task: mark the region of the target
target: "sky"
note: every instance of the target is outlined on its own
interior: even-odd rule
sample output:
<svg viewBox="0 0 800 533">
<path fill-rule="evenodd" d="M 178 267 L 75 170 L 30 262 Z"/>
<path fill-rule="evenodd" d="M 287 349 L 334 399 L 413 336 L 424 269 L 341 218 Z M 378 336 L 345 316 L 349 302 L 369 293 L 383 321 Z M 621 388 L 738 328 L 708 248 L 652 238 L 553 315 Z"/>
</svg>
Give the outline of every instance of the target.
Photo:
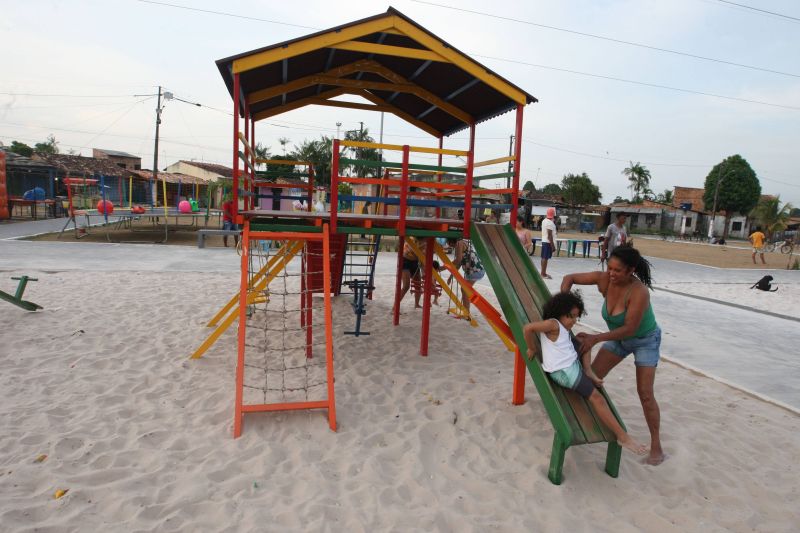
<svg viewBox="0 0 800 533">
<path fill-rule="evenodd" d="M 173 100 L 165 104 L 160 132 L 159 169 L 181 159 L 231 164 L 232 103 L 214 61 L 229 56 L 384 12 L 390 5 L 540 100 L 525 109 L 520 182 L 533 181 L 537 188 L 560 181 L 565 174 L 586 172 L 600 188 L 603 202 L 631 196 L 622 169 L 637 161 L 651 170 L 651 187 L 657 194 L 674 186 L 701 187 L 712 166 L 731 154 L 746 157 L 761 181 L 762 190 L 800 207 L 800 173 L 796 165 L 800 136 L 800 5 L 794 0 L 671 0 L 497 0 L 490 2 L 471 0 L 320 1 L 198 0 L 17 1 L 0 0 L 0 73 L 0 141 L 7 145 L 14 139 L 32 145 L 54 134 L 62 151 L 90 155 L 93 147 L 125 151 L 143 157 L 142 167 L 152 168 L 157 87 L 161 86 L 183 100 L 200 103 L 201 107 Z M 304 141 L 364 126 L 378 139 L 381 114 L 367 111 L 311 106 L 256 123 L 256 139 L 279 155 L 283 152 L 279 138 L 289 139 L 288 150 Z M 506 156 L 513 128 L 513 112 L 477 126 L 476 160 Z M 385 115 L 383 139 L 386 143 L 436 146 L 435 138 L 391 115 Z M 464 131 L 445 139 L 445 147 L 466 148 L 466 135 Z"/>
</svg>

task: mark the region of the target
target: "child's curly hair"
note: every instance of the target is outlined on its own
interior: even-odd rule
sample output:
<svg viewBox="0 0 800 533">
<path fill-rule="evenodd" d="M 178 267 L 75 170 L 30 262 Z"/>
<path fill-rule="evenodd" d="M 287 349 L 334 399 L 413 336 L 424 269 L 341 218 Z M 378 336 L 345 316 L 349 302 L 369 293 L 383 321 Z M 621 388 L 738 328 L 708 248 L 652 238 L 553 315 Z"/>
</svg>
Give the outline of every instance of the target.
<svg viewBox="0 0 800 533">
<path fill-rule="evenodd" d="M 551 297 L 545 304 L 543 308 L 543 319 L 545 320 L 553 318 L 557 320 L 563 316 L 569 315 L 573 308 L 578 308 L 580 317 L 586 315 L 584 303 L 579 291 L 572 291 L 570 292 L 560 292 Z"/>
</svg>

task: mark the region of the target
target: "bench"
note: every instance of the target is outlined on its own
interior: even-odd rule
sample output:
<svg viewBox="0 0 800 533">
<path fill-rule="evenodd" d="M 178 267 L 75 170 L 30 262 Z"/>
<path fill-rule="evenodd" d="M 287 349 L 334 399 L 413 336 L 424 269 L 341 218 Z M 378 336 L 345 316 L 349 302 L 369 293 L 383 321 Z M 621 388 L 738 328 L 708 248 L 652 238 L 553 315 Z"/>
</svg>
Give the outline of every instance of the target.
<svg viewBox="0 0 800 533">
<path fill-rule="evenodd" d="M 205 248 L 205 241 L 206 237 L 210 235 L 231 236 L 239 237 L 242 233 L 241 230 L 234 230 L 212 229 L 201 229 L 197 231 L 198 236 L 198 240 L 197 244 L 198 248 Z"/>
</svg>

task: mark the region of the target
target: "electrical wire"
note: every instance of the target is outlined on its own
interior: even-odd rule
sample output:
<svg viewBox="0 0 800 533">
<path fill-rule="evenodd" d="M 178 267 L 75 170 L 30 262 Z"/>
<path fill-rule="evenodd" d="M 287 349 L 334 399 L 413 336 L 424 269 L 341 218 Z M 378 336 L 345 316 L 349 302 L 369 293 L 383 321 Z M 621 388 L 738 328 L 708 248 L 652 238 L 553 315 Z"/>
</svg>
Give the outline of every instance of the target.
<svg viewBox="0 0 800 533">
<path fill-rule="evenodd" d="M 800 74 L 791 73 L 714 58 L 648 45 L 580 31 L 568 29 L 500 15 L 441 4 L 436 3 L 423 0 L 412 0 L 413 2 L 456 11 L 494 18 L 561 32 L 632 46 L 696 59 L 765 72 L 792 77 L 800 77 Z"/>
<path fill-rule="evenodd" d="M 241 15 L 218 11 L 210 10 L 187 6 L 150 0 L 136 0 L 143 3 L 169 7 L 204 13 L 260 22 L 265 22 L 280 25 L 315 30 L 320 30 L 321 28 L 297 24 L 289 23 L 273 20 Z"/>
<path fill-rule="evenodd" d="M 741 4 L 726 0 L 716 0 L 721 3 L 727 4 L 741 8 L 751 10 L 762 13 L 783 18 L 788 19 L 794 21 L 800 22 L 800 18 L 787 15 L 762 9 L 747 5 Z"/>
</svg>

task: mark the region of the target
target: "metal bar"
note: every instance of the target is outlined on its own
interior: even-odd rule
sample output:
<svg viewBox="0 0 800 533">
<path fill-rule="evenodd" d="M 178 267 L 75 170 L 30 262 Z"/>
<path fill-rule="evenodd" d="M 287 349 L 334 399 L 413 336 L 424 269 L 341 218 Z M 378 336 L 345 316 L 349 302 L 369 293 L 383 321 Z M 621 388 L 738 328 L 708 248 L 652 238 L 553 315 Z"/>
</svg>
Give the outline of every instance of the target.
<svg viewBox="0 0 800 533">
<path fill-rule="evenodd" d="M 331 200 L 330 211 L 330 224 L 331 232 L 336 233 L 337 231 L 338 194 L 339 163 L 340 139 L 333 139 L 332 150 L 333 154 L 331 168 L 331 177 L 330 196 Z"/>
<path fill-rule="evenodd" d="M 403 159 L 402 180 L 399 205 L 399 212 L 398 235 L 405 236 L 406 211 L 407 207 L 408 177 L 408 169 L 410 150 L 410 146 L 406 145 L 403 148 Z"/>
<path fill-rule="evenodd" d="M 233 167 L 232 171 L 233 177 L 233 189 L 232 193 L 234 223 L 238 223 L 238 204 L 239 174 L 239 165 L 238 146 L 239 140 L 238 136 L 239 132 L 240 80 L 240 75 L 236 72 L 233 76 L 233 97 L 234 101 L 233 118 Z M 241 416 L 241 412 L 237 411 L 237 416 Z M 240 410 L 240 402 L 236 408 Z M 241 427 L 239 427 L 239 432 L 241 431 Z M 237 433 L 235 428 L 234 433 Z"/>
<path fill-rule="evenodd" d="M 398 240 L 398 254 L 396 270 L 396 278 L 395 295 L 393 313 L 393 325 L 399 325 L 400 310 L 399 309 L 400 301 L 401 283 L 403 259 L 404 237 L 401 235 Z"/>
<path fill-rule="evenodd" d="M 433 237 L 427 237 L 426 242 L 424 273 L 424 289 L 423 304 L 422 323 L 420 343 L 420 356 L 428 356 L 428 345 L 430 326 L 431 296 L 432 290 L 432 269 L 434 242 Z"/>
<path fill-rule="evenodd" d="M 334 375 L 333 346 L 333 337 L 332 330 L 333 324 L 332 315 L 331 292 L 330 251 L 330 229 L 327 224 L 323 226 L 323 274 L 324 308 L 326 351 L 327 383 L 328 395 L 328 409 L 329 427 L 335 432 L 337 427 L 336 421 L 335 404 Z"/>
<path fill-rule="evenodd" d="M 464 220 L 464 237 L 469 239 L 471 223 L 472 197 L 473 182 L 474 162 L 475 130 L 475 123 L 470 124 L 469 147 L 469 153 L 467 161 L 467 173 L 465 186 L 466 186 L 465 192 L 463 220 Z"/>
<path fill-rule="evenodd" d="M 242 244 L 239 307 L 238 344 L 236 374 L 235 409 L 233 436 L 237 438 L 241 436 L 243 420 L 243 395 L 244 373 L 247 300 L 248 277 L 249 233 L 249 220 L 245 220 L 244 224 Z M 234 98 L 238 100 L 238 74 L 234 94 Z"/>
</svg>

